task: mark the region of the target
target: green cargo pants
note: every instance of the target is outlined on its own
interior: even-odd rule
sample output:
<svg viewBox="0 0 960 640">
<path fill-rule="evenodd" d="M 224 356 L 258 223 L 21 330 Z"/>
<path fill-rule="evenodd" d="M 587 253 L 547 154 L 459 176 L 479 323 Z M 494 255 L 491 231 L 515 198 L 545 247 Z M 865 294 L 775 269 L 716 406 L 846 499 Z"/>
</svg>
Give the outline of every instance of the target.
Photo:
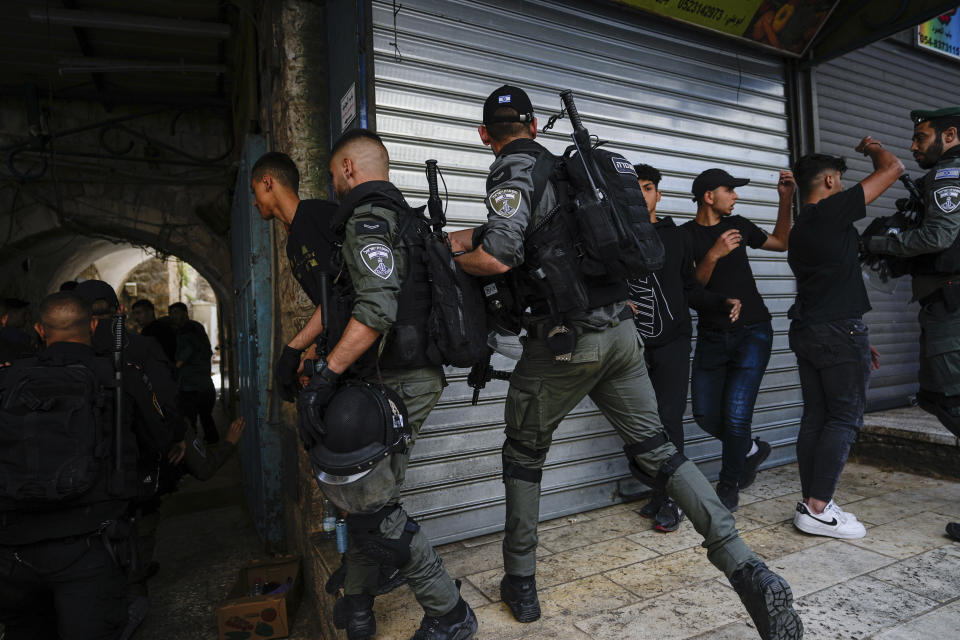
<svg viewBox="0 0 960 640">
<path fill-rule="evenodd" d="M 960 310 L 947 311 L 942 300 L 923 306 L 919 312 L 918 319 L 921 326 L 919 383 L 921 389 L 949 396 L 960 395 Z"/>
<path fill-rule="evenodd" d="M 505 411 L 507 441 L 503 453 L 506 506 L 505 538 L 503 544 L 505 573 L 523 576 L 535 575 L 540 484 L 536 477 L 541 472 L 555 430 L 561 421 L 587 394 L 627 444 L 640 443 L 663 432 L 657 409 L 656 398 L 645 367 L 642 343 L 632 323 L 622 322 L 613 328 L 581 334 L 570 362 L 557 362 L 543 340 L 526 338 L 522 356 L 511 376 Z M 739 537 L 733 517 L 719 500 L 709 483 L 691 461 L 681 464 L 667 482 L 667 492 L 680 505 L 704 540 L 709 560 L 729 577 L 738 566 L 756 557 Z M 635 456 L 634 460 L 645 473 L 656 476 L 662 464 L 678 451 L 668 440 L 647 453 Z"/>
<path fill-rule="evenodd" d="M 460 594 L 454 582 L 444 568 L 443 563 L 422 531 L 414 534 L 410 543 L 410 561 L 400 569 L 420 605 L 428 616 L 440 616 L 452 610 L 459 600 Z M 443 388 L 443 377 L 440 367 L 414 369 L 405 371 L 393 370 L 382 372 L 383 381 L 400 395 L 407 408 L 408 421 L 416 438 L 423 423 L 439 399 Z M 378 582 L 379 563 L 359 551 L 354 541 L 350 540 L 346 556 L 345 594 L 354 595 L 372 591 Z M 379 530 L 385 539 L 398 539 L 402 534 L 409 515 L 401 507 L 395 510 L 380 523 Z M 399 488 L 403 482 L 410 452 L 402 455 L 394 455 L 391 462 L 397 482 L 394 497 L 389 504 L 400 505 Z"/>
</svg>

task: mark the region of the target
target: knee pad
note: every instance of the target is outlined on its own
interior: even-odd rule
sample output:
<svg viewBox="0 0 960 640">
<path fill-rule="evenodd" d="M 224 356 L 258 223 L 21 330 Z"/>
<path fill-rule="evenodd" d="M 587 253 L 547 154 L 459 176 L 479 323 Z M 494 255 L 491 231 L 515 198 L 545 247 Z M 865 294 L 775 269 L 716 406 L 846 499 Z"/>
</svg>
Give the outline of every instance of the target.
<svg viewBox="0 0 960 640">
<path fill-rule="evenodd" d="M 409 563 L 411 558 L 410 545 L 413 537 L 420 529 L 419 524 L 408 515 L 403 531 L 397 539 L 386 539 L 379 530 L 380 523 L 388 516 L 400 507 L 395 505 L 386 507 L 373 514 L 367 515 L 348 515 L 347 519 L 348 531 L 361 553 L 381 564 L 400 568 Z"/>
<path fill-rule="evenodd" d="M 547 449 L 534 449 L 526 446 L 511 438 L 507 438 L 503 446 L 502 453 L 502 458 L 503 478 L 505 482 L 507 478 L 513 478 L 532 483 L 539 484 L 542 479 L 542 469 L 523 466 L 518 463 L 507 459 L 506 450 L 508 446 L 519 453 L 531 458 L 540 459 L 546 454 Z"/>
<path fill-rule="evenodd" d="M 635 461 L 635 457 L 646 454 L 670 442 L 666 432 L 661 432 L 641 442 L 625 445 L 623 449 L 628 458 L 630 473 L 644 484 L 658 491 L 665 491 L 667 482 L 675 472 L 687 459 L 683 454 L 678 452 L 662 463 L 655 477 L 643 471 Z"/>
</svg>

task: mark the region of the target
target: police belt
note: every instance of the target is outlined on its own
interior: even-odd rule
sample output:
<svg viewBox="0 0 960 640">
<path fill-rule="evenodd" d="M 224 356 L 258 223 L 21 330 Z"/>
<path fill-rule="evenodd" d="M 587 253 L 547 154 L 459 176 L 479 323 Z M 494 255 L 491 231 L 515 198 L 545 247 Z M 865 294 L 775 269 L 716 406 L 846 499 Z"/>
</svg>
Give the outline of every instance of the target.
<svg viewBox="0 0 960 640">
<path fill-rule="evenodd" d="M 546 323 L 536 324 L 528 327 L 528 336 L 534 339 L 546 339 L 550 333 L 556 326 L 556 324 L 548 322 Z M 626 305 L 616 317 L 616 319 L 622 322 L 633 318 L 634 314 L 630 306 Z M 578 325 L 567 327 L 578 335 L 593 331 L 600 331 L 604 329 L 585 328 Z"/>
</svg>

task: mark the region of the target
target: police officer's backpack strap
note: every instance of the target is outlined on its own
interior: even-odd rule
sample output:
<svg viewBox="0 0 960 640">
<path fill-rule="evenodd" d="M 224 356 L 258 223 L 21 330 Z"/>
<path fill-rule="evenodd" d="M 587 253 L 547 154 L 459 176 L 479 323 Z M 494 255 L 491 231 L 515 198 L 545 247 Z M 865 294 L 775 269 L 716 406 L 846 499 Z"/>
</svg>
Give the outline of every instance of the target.
<svg viewBox="0 0 960 640">
<path fill-rule="evenodd" d="M 531 215 L 536 211 L 544 192 L 552 177 L 557 163 L 557 157 L 548 151 L 544 149 L 537 156 L 531 175 L 534 188 L 531 201 Z"/>
</svg>

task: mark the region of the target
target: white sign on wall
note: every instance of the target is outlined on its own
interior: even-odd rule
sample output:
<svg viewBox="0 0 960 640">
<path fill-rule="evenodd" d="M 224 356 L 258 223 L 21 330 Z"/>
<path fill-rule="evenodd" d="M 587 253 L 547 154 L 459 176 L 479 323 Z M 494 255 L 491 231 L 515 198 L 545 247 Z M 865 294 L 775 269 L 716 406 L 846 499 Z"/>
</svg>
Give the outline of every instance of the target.
<svg viewBox="0 0 960 640">
<path fill-rule="evenodd" d="M 341 128 L 341 134 L 346 130 L 349 124 L 353 121 L 356 116 L 356 83 L 352 83 L 347 91 L 340 100 Z"/>
</svg>

